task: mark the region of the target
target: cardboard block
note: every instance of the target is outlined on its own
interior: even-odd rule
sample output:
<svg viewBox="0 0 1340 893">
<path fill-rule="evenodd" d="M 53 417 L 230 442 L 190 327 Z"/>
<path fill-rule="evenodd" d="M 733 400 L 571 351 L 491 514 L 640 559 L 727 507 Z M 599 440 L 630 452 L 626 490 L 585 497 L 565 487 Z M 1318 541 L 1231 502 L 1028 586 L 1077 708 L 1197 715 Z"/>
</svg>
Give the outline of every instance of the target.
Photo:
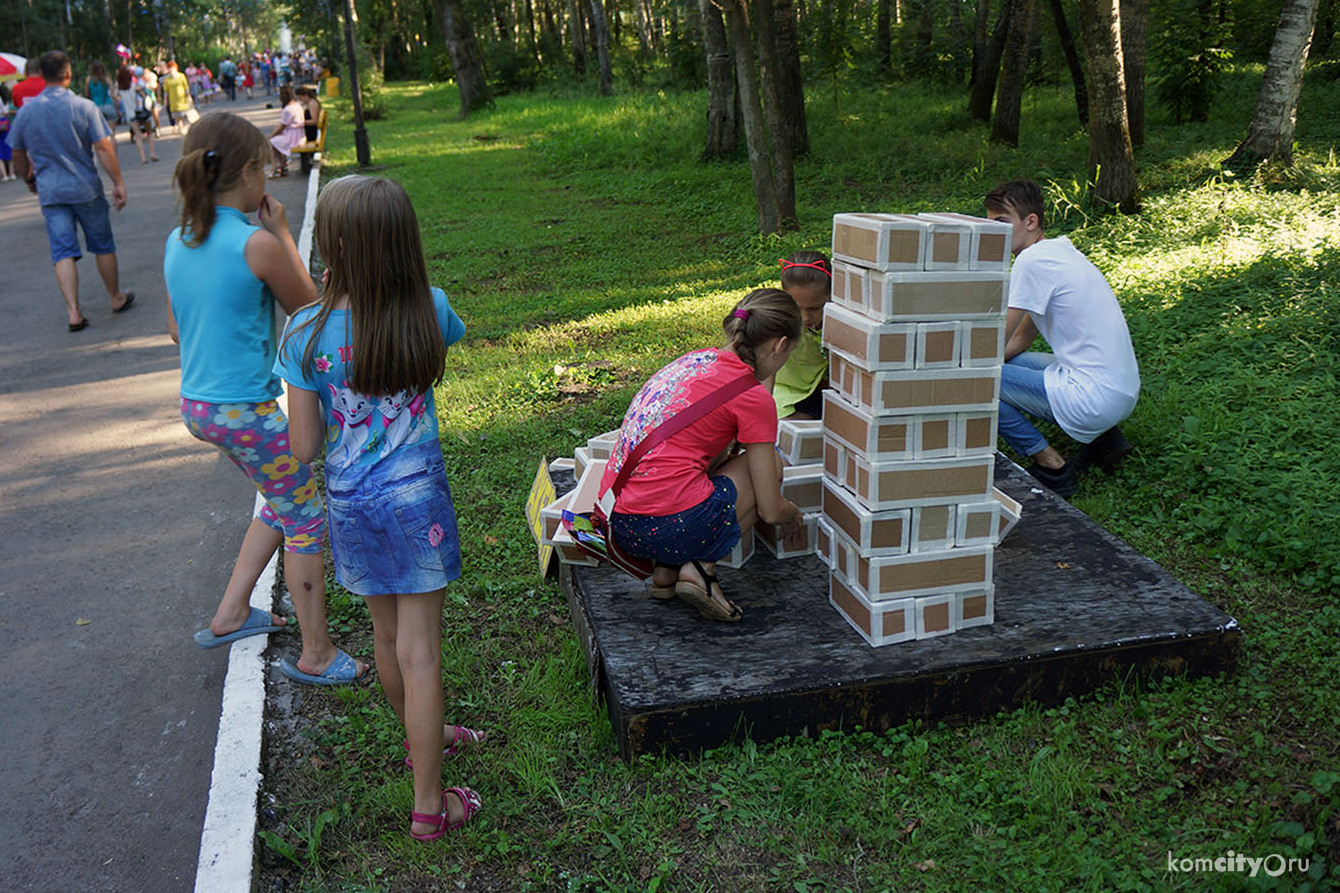
<svg viewBox="0 0 1340 893">
<path fill-rule="evenodd" d="M 932 230 L 924 268 L 928 271 L 966 271 L 970 269 L 973 240 L 973 228 L 966 223 L 948 218 L 932 218 L 920 213 L 919 218 L 931 221 Z"/>
<path fill-rule="evenodd" d="M 964 323 L 955 321 L 946 322 L 917 323 L 916 328 L 915 369 L 938 369 L 959 367 L 961 359 L 962 329 Z"/>
<path fill-rule="evenodd" d="M 608 460 L 617 442 L 620 433 L 619 428 L 596 436 L 588 440 L 587 447 L 590 459 L 597 459 Z"/>
<path fill-rule="evenodd" d="M 784 468 L 781 488 L 782 496 L 797 505 L 803 513 L 818 513 L 822 511 L 823 492 L 822 488 L 823 466 L 816 463 Z"/>
<path fill-rule="evenodd" d="M 996 448 L 998 417 L 998 411 L 974 411 L 958 413 L 956 420 L 957 430 L 955 441 L 960 455 L 993 455 Z"/>
<path fill-rule="evenodd" d="M 835 258 L 832 262 L 832 278 L 830 294 L 832 301 L 843 307 L 858 311 L 867 305 L 864 289 L 865 284 L 864 269 L 859 266 L 845 263 Z"/>
<path fill-rule="evenodd" d="M 940 231 L 942 226 L 951 224 L 968 228 L 970 234 L 968 270 L 1008 270 L 1010 263 L 1012 229 L 1010 225 L 987 219 L 955 213 L 932 213 L 922 212 L 919 216 L 932 222 L 936 232 Z"/>
<path fill-rule="evenodd" d="M 593 567 L 599 566 L 600 562 L 595 558 L 582 551 L 566 530 L 560 526 L 554 537 L 552 545 L 561 562 L 565 564 Z"/>
<path fill-rule="evenodd" d="M 966 368 L 1000 366 L 1004 361 L 1005 324 L 1002 318 L 995 320 L 972 320 L 960 322 L 961 332 L 961 358 L 960 365 Z"/>
<path fill-rule="evenodd" d="M 561 472 L 566 471 L 570 472 L 574 471 L 575 465 L 574 460 L 570 457 L 560 457 L 554 459 L 549 463 L 548 470 L 551 475 Z"/>
<path fill-rule="evenodd" d="M 865 370 L 910 369 L 914 364 L 914 347 L 918 326 L 910 323 L 880 323 L 858 312 L 830 302 L 826 307 L 822 334 L 824 345 L 850 359 L 852 363 Z"/>
<path fill-rule="evenodd" d="M 835 391 L 857 407 L 874 416 L 935 412 L 992 411 L 997 409 L 1000 380 L 1000 368 L 914 370 L 869 372 L 860 369 L 844 358 L 835 354 L 830 356 L 830 383 Z"/>
<path fill-rule="evenodd" d="M 589 449 L 585 446 L 574 449 L 573 464 L 574 475 L 579 479 L 583 475 L 590 461 L 590 456 Z"/>
<path fill-rule="evenodd" d="M 941 551 L 951 548 L 955 545 L 955 532 L 957 516 L 955 504 L 937 504 L 911 508 L 911 514 L 909 550 L 914 553 Z"/>
<path fill-rule="evenodd" d="M 788 420 L 780 421 L 778 427 L 778 448 L 786 464 L 793 466 L 801 466 L 822 461 L 823 453 L 822 429 L 823 423 L 819 420 Z"/>
<path fill-rule="evenodd" d="M 1006 536 L 1020 520 L 1022 509 L 1021 504 L 1000 490 L 993 487 L 992 494 L 995 499 L 1001 506 L 998 518 L 998 527 L 997 542 L 1003 541 Z"/>
<path fill-rule="evenodd" d="M 953 413 L 919 415 L 910 417 L 914 420 L 914 458 L 937 458 L 955 456 L 961 454 L 961 436 L 959 414 Z"/>
<path fill-rule="evenodd" d="M 957 504 L 953 544 L 957 546 L 994 545 L 998 542 L 998 532 L 1000 505 L 993 498 L 982 502 Z"/>
<path fill-rule="evenodd" d="M 917 273 L 866 271 L 863 291 L 866 302 L 862 308 L 863 312 L 881 322 L 918 321 L 955 321 L 970 318 L 995 318 L 1003 315 L 1007 305 L 1009 272 L 921 272 Z"/>
<path fill-rule="evenodd" d="M 921 639 L 950 634 L 955 631 L 953 605 L 953 595 L 945 594 L 917 598 L 915 602 L 916 638 Z"/>
<path fill-rule="evenodd" d="M 742 567 L 753 555 L 755 551 L 755 537 L 750 534 L 743 534 L 736 546 L 728 556 L 717 561 L 718 566 L 735 569 Z"/>
<path fill-rule="evenodd" d="M 959 630 L 973 627 L 991 625 L 994 621 L 994 585 L 989 585 L 983 589 L 953 593 L 953 620 L 955 628 Z"/>
<path fill-rule="evenodd" d="M 569 491 L 541 509 L 540 516 L 542 522 L 541 535 L 541 545 L 552 545 L 558 532 L 562 529 L 561 518 L 562 512 L 567 509 L 572 495 L 576 491 Z"/>
<path fill-rule="evenodd" d="M 823 514 L 834 533 L 834 538 L 839 541 L 845 537 L 855 549 L 866 556 L 888 556 L 905 554 L 909 551 L 911 531 L 911 511 L 907 509 L 895 509 L 875 512 L 867 508 L 835 481 L 824 479 Z"/>
<path fill-rule="evenodd" d="M 824 414 L 823 423 L 825 436 L 836 439 L 850 448 L 868 457 L 895 458 L 912 458 L 915 454 L 915 416 L 875 416 L 845 400 L 831 389 L 824 393 Z M 830 473 L 841 476 L 841 470 L 829 469 Z"/>
<path fill-rule="evenodd" d="M 956 457 L 940 459 L 879 461 L 865 459 L 854 453 L 847 456 L 847 474 L 843 484 L 868 508 L 874 511 L 934 504 L 983 501 L 992 490 L 994 460 L 992 456 Z M 855 487 L 846 486 L 854 478 Z"/>
<path fill-rule="evenodd" d="M 834 540 L 834 536 L 831 524 L 826 517 L 820 515 L 816 522 L 816 546 L 815 555 L 826 565 L 831 566 Z"/>
<path fill-rule="evenodd" d="M 854 573 L 846 577 L 848 585 L 864 594 L 869 601 L 875 602 L 904 597 L 944 594 L 981 588 L 992 581 L 993 551 L 990 546 L 945 549 L 937 552 L 923 552 L 897 556 L 856 556 Z"/>
<path fill-rule="evenodd" d="M 898 643 L 916 638 L 915 599 L 904 599 L 874 605 L 833 574 L 830 578 L 830 602 L 835 608 L 872 647 Z"/>
<path fill-rule="evenodd" d="M 816 550 L 818 513 L 803 514 L 805 536 L 804 543 L 800 548 L 792 550 L 785 548 L 781 533 L 782 529 L 780 525 L 773 525 L 760 522 L 754 525 L 754 534 L 774 556 L 781 559 L 813 554 Z"/>
<path fill-rule="evenodd" d="M 929 222 L 910 215 L 853 213 L 841 213 L 834 216 L 832 243 L 832 255 L 834 259 L 876 270 L 895 270 L 918 271 L 923 269 L 929 245 L 931 226 Z"/>
</svg>

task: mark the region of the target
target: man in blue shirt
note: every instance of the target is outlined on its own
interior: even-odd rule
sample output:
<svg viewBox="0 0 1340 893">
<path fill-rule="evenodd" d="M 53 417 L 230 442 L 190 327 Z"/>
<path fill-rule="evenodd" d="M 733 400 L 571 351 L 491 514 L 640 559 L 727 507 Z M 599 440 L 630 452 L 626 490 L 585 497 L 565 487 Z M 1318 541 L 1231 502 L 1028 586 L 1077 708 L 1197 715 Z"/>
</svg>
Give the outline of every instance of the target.
<svg viewBox="0 0 1340 893">
<path fill-rule="evenodd" d="M 112 203 L 118 211 L 125 207 L 126 193 L 112 135 L 99 109 L 90 101 L 70 92 L 71 66 L 67 54 L 54 50 L 40 57 L 40 71 L 47 85 L 41 94 L 27 101 L 12 124 L 9 136 L 15 173 L 26 180 L 30 191 L 38 195 L 47 228 L 55 274 L 67 307 L 70 332 L 78 332 L 89 325 L 79 306 L 77 262 L 81 255 L 76 226 L 83 229 L 86 246 L 93 253 L 114 313 L 130 309 L 135 293 L 121 291 L 107 201 L 94 159 L 94 153 L 113 183 Z"/>
</svg>

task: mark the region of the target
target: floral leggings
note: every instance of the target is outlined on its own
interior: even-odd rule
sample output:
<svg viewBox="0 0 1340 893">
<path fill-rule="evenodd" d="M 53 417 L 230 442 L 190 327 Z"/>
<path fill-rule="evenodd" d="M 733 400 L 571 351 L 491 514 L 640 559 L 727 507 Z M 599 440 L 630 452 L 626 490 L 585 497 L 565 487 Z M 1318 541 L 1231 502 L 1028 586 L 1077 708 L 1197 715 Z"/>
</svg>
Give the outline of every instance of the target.
<svg viewBox="0 0 1340 893">
<path fill-rule="evenodd" d="M 314 555 L 322 550 L 326 531 L 326 518 L 321 496 L 308 466 L 302 464 L 289 452 L 288 420 L 275 400 L 258 403 L 211 403 L 181 398 L 182 419 L 194 437 L 217 447 L 251 479 L 266 501 L 258 516 L 266 525 L 283 533 L 285 551 Z"/>
</svg>

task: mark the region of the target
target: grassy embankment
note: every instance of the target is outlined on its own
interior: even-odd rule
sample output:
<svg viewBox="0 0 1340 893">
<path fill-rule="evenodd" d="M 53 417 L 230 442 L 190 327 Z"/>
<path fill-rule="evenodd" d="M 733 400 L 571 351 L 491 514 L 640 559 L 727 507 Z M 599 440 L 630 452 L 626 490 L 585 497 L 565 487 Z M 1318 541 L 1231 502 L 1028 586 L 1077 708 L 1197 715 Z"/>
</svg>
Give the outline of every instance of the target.
<svg viewBox="0 0 1340 893">
<path fill-rule="evenodd" d="M 375 162 L 416 197 L 433 280 L 447 290 L 469 329 L 438 395 L 446 460 L 457 502 L 467 571 L 448 592 L 444 643 L 449 718 L 496 732 L 490 744 L 447 763 L 444 779 L 481 790 L 486 807 L 478 822 L 439 845 L 415 845 L 405 833 L 411 791 L 396 721 L 375 687 L 305 694 L 311 759 L 266 767 L 282 823 L 265 833 L 268 866 L 302 889 L 699 890 L 1239 889 L 1243 875 L 1168 874 L 1166 859 L 1239 853 L 1311 858 L 1311 872 L 1245 881 L 1252 888 L 1334 884 L 1340 855 L 1339 536 L 1340 501 L 1337 390 L 1340 171 L 1331 152 L 1340 119 L 1340 86 L 1314 79 L 1303 93 L 1297 169 L 1244 183 L 1219 177 L 1217 166 L 1245 130 L 1260 73 L 1235 75 L 1215 123 L 1177 127 L 1155 118 L 1139 159 L 1147 210 L 1137 218 L 1089 218 L 1077 204 L 1088 146 L 1063 91 L 1033 91 L 1023 113 L 1024 149 L 994 147 L 962 111 L 962 96 L 907 87 L 843 98 L 841 115 L 816 101 L 810 122 L 814 152 L 797 170 L 803 232 L 785 237 L 756 237 L 746 164 L 697 164 L 704 96 L 639 92 L 608 100 L 566 95 L 506 96 L 494 110 L 457 124 L 453 89 L 426 85 L 390 86 L 391 118 L 369 126 Z M 521 507 L 537 463 L 616 425 L 633 390 L 665 361 L 688 347 L 714 343 L 721 315 L 747 288 L 776 281 L 776 257 L 827 243 L 829 215 L 844 210 L 978 210 L 981 193 L 998 181 L 1023 174 L 1051 183 L 1052 234 L 1067 233 L 1106 272 L 1125 308 L 1142 366 L 1145 391 L 1126 430 L 1140 448 L 1115 475 L 1089 480 L 1073 502 L 1239 620 L 1248 634 L 1240 670 L 1229 678 L 1122 683 L 1053 709 L 1027 708 L 964 726 L 861 731 L 721 749 L 698 758 L 619 762 L 606 717 L 589 699 L 586 670 L 556 587 L 539 581 Z M 331 622 L 370 659 L 370 632 L 362 604 L 334 592 Z M 335 173 L 354 162 L 346 109 L 336 104 L 331 132 Z"/>
</svg>

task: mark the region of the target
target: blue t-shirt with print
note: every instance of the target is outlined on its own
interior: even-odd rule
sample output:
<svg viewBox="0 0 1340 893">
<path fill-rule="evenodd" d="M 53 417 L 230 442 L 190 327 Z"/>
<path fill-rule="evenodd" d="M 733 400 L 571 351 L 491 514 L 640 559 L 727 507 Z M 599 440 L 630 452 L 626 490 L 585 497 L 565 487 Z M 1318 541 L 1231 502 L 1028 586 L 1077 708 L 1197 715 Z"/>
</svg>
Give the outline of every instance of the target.
<svg viewBox="0 0 1340 893">
<path fill-rule="evenodd" d="M 314 329 L 300 327 L 318 313 L 321 305 L 315 304 L 301 309 L 290 319 L 273 370 L 293 387 L 317 392 L 326 422 L 326 476 L 328 484 L 355 488 L 366 472 L 397 448 L 438 441 L 438 428 L 432 391 L 420 395 L 404 391 L 391 396 L 373 397 L 357 393 L 348 387 L 347 379 L 353 341 L 348 310 L 332 310 L 316 342 L 312 377 L 303 373 L 302 360 Z M 465 328 L 441 289 L 430 290 L 445 344 L 450 345 L 462 338 Z"/>
</svg>

